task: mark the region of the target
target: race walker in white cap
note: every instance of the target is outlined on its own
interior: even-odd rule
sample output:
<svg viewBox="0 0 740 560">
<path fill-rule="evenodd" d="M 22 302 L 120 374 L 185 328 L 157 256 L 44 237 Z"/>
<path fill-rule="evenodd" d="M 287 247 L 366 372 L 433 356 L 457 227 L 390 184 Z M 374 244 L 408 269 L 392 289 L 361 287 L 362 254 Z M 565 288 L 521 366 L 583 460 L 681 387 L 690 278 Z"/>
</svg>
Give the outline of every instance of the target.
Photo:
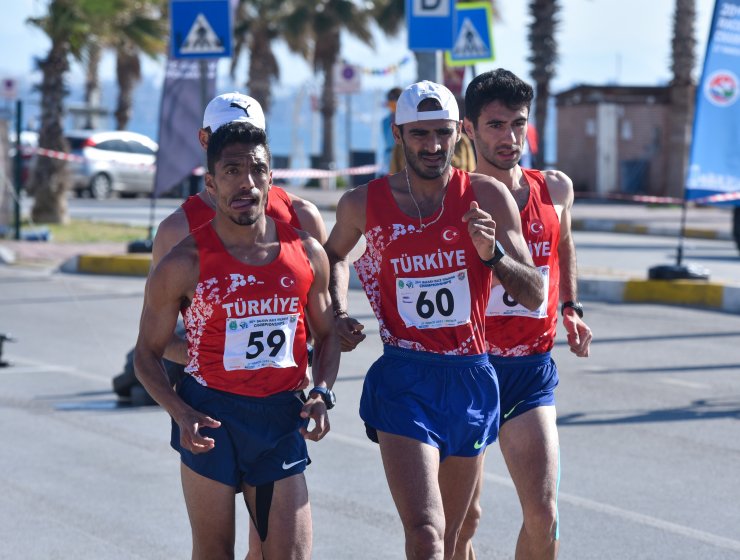
<svg viewBox="0 0 740 560">
<path fill-rule="evenodd" d="M 336 223 L 325 246 L 331 265 L 330 288 L 342 349 L 353 350 L 365 337 L 362 324 L 352 318 L 347 307 L 348 254 L 363 235 L 367 250 L 354 264 L 379 324 L 384 352 L 366 374 L 359 411 L 370 439 L 379 443 L 388 484 L 404 528 L 408 558 L 450 559 L 482 465 L 482 453 L 497 437 L 499 413 L 497 380 L 485 351 L 484 326 L 493 273 L 520 304 L 535 310 L 543 301 L 543 284 L 523 240 L 516 203 L 504 185 L 486 176 L 467 173 L 451 166 L 453 151 L 461 133 L 458 106 L 452 93 L 442 85 L 426 81 L 406 87 L 398 100 L 393 130 L 394 140 L 404 148 L 406 169 L 346 192 L 338 203 Z"/>
</svg>

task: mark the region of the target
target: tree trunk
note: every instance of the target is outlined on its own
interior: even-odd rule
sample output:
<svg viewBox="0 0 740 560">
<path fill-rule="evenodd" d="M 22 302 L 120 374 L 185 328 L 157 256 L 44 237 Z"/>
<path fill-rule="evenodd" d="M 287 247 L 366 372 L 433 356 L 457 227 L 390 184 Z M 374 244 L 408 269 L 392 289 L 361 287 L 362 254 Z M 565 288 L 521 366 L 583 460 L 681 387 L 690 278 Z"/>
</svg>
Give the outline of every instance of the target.
<svg viewBox="0 0 740 560">
<path fill-rule="evenodd" d="M 317 66 L 324 74 L 320 108 L 320 112 L 322 116 L 323 129 L 321 162 L 325 169 L 335 165 L 334 136 L 334 119 L 337 104 L 334 79 L 334 68 L 337 62 L 337 54 L 340 50 L 340 34 L 338 29 L 334 29 L 319 39 L 316 52 Z"/>
<path fill-rule="evenodd" d="M 528 59 L 532 64 L 532 77 L 535 83 L 535 123 L 538 135 L 538 153 L 533 155 L 533 167 L 542 169 L 545 165 L 545 151 L 547 143 L 547 125 L 550 91 L 550 82 L 555 74 L 555 66 L 558 58 L 555 32 L 558 21 L 557 15 L 560 7 L 557 0 L 531 0 L 528 8 L 533 19 L 531 23 L 528 36 L 531 54 Z"/>
<path fill-rule="evenodd" d="M 64 75 L 69 69 L 67 43 L 55 40 L 46 59 L 38 62 L 43 75 L 41 87 L 41 123 L 39 135 L 39 147 L 59 151 L 68 151 L 63 132 L 63 99 L 66 94 Z M 66 161 L 43 156 L 39 156 L 30 178 L 28 187 L 29 193 L 35 197 L 31 215 L 33 221 L 37 223 L 68 223 L 67 194 L 71 186 Z"/>
<path fill-rule="evenodd" d="M 134 89 L 141 76 L 141 70 L 139 56 L 137 50 L 130 45 L 124 44 L 118 46 L 116 50 L 116 70 L 119 89 L 119 94 L 117 106 L 115 113 L 116 125 L 117 130 L 125 130 L 131 117 L 133 94 Z"/>
<path fill-rule="evenodd" d="M 99 68 L 102 56 L 102 49 L 97 41 L 92 41 L 88 47 L 88 58 L 86 68 L 85 93 L 85 98 L 86 108 L 91 111 L 85 116 L 84 128 L 92 130 L 97 128 L 97 115 L 91 110 L 100 108 L 101 94 L 99 76 Z"/>
<path fill-rule="evenodd" d="M 266 22 L 254 21 L 251 28 L 249 45 L 250 49 L 249 75 L 247 85 L 250 95 L 256 99 L 261 105 L 266 115 L 269 111 L 272 97 L 271 93 L 273 78 L 279 76 L 279 67 L 271 46 L 272 38 Z"/>
<path fill-rule="evenodd" d="M 672 42 L 672 64 L 673 78 L 670 84 L 670 104 L 668 116 L 668 157 L 666 177 L 663 193 L 664 195 L 683 198 L 688 161 L 694 110 L 696 86 L 692 77 L 692 73 L 696 62 L 694 29 L 696 16 L 695 0 L 676 0 L 674 19 L 674 30 Z"/>
</svg>

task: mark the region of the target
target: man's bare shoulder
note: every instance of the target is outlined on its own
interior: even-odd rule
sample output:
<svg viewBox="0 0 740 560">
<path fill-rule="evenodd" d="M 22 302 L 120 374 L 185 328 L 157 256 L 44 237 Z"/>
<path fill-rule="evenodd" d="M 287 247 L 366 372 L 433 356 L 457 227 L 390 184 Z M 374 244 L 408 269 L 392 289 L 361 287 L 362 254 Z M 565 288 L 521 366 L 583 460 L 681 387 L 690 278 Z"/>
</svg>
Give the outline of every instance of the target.
<svg viewBox="0 0 740 560">
<path fill-rule="evenodd" d="M 557 170 L 547 170 L 542 172 L 546 182 L 551 199 L 555 205 L 568 206 L 572 204 L 574 195 L 572 181 L 564 172 Z"/>
<path fill-rule="evenodd" d="M 470 182 L 476 196 L 476 199 L 482 202 L 487 201 L 494 202 L 501 199 L 502 197 L 508 199 L 511 195 L 508 189 L 503 183 L 492 177 L 484 174 L 470 172 Z"/>
<path fill-rule="evenodd" d="M 187 217 L 182 207 L 179 207 L 164 219 L 159 225 L 153 241 L 152 257 L 155 264 L 161 260 L 172 248 L 189 234 L 189 225 Z"/>
<path fill-rule="evenodd" d="M 367 202 L 368 184 L 364 184 L 348 190 L 341 197 L 338 203 L 338 209 L 355 210 L 364 210 Z"/>
<path fill-rule="evenodd" d="M 182 239 L 175 243 L 173 247 L 164 255 L 156 265 L 155 272 L 163 270 L 165 274 L 170 274 L 182 272 L 190 272 L 193 268 L 198 271 L 199 261 L 199 255 L 197 246 L 192 235 L 188 234 Z"/>
</svg>

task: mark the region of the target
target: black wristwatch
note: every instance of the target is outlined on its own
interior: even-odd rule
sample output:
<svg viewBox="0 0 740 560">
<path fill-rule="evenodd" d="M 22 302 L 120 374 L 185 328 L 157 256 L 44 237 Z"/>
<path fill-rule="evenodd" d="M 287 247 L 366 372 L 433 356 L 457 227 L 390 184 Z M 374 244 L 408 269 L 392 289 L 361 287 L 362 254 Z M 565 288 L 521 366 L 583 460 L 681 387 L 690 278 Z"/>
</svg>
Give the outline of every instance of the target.
<svg viewBox="0 0 740 560">
<path fill-rule="evenodd" d="M 333 409 L 336 403 L 336 398 L 334 392 L 330 389 L 320 386 L 316 386 L 310 390 L 308 394 L 310 395 L 313 393 L 319 394 L 324 402 L 326 406 L 327 410 Z"/>
<path fill-rule="evenodd" d="M 564 315 L 565 308 L 572 308 L 580 318 L 583 318 L 583 306 L 580 302 L 568 301 L 564 301 L 561 307 L 561 315 Z"/>
<path fill-rule="evenodd" d="M 495 245 L 493 257 L 491 259 L 482 261 L 485 266 L 492 268 L 506 255 L 506 253 L 499 241 L 495 241 Z"/>
</svg>

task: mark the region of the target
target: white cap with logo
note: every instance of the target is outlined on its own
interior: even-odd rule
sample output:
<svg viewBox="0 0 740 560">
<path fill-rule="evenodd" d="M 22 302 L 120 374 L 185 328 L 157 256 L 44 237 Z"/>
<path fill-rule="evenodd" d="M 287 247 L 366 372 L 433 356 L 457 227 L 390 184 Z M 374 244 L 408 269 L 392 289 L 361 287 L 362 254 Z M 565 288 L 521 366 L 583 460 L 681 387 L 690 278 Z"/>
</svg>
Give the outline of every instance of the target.
<svg viewBox="0 0 740 560">
<path fill-rule="evenodd" d="M 443 85 L 426 80 L 411 85 L 404 90 L 398 100 L 395 115 L 395 124 L 400 125 L 417 121 L 441 119 L 459 121 L 459 110 L 457 102 L 453 94 Z M 441 104 L 442 110 L 426 111 L 419 111 L 418 107 L 421 102 L 429 98 L 436 99 Z"/>
<path fill-rule="evenodd" d="M 203 128 L 210 128 L 211 133 L 214 133 L 217 129 L 225 124 L 232 122 L 247 122 L 260 129 L 265 129 L 265 120 L 262 108 L 258 102 L 253 98 L 238 92 L 233 92 L 220 95 L 212 99 L 205 108 L 203 120 Z"/>
</svg>

